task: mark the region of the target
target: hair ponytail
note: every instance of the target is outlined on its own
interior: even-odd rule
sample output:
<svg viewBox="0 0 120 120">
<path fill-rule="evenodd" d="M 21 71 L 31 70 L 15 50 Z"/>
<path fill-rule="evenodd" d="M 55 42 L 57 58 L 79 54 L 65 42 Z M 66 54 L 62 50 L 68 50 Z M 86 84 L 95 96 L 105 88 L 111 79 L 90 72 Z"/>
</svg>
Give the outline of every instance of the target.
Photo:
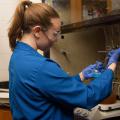
<svg viewBox="0 0 120 120">
<path fill-rule="evenodd" d="M 14 14 L 12 22 L 9 28 L 8 34 L 9 40 L 9 44 L 12 51 L 13 51 L 16 45 L 16 39 L 21 39 L 22 35 L 22 29 L 24 22 L 24 15 L 25 11 L 32 3 L 29 1 L 24 1 L 20 3 L 19 4 L 16 9 Z"/>
<path fill-rule="evenodd" d="M 57 12 L 50 6 L 48 4 L 42 3 L 33 3 L 30 1 L 24 1 L 20 3 L 17 7 L 15 13 L 13 17 L 12 23 L 9 29 L 8 34 L 10 47 L 12 51 L 13 51 L 16 45 L 16 39 L 20 40 L 21 39 L 23 34 L 28 33 L 32 32 L 31 31 L 31 28 L 35 26 L 35 25 L 39 25 L 44 28 L 47 29 L 52 25 L 51 20 L 51 18 L 59 18 L 59 16 Z"/>
</svg>

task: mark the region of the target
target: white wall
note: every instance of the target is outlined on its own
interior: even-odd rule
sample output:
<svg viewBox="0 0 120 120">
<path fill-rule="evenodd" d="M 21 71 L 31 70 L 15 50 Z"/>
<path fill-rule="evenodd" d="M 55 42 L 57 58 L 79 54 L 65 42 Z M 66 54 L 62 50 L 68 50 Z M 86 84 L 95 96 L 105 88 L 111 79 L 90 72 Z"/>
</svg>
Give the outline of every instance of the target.
<svg viewBox="0 0 120 120">
<path fill-rule="evenodd" d="M 35 3 L 41 3 L 43 1 L 39 0 L 29 0 Z"/>
<path fill-rule="evenodd" d="M 0 81 L 7 81 L 8 79 L 8 66 L 11 53 L 9 46 L 8 38 L 7 36 L 8 28 L 10 21 L 11 18 L 13 14 L 17 4 L 20 1 L 18 0 L 0 0 Z"/>
<path fill-rule="evenodd" d="M 9 60 L 12 52 L 10 51 L 8 37 L 8 29 L 10 22 L 11 19 L 13 14 L 14 14 L 15 9 L 20 0 L 0 0 L 0 82 L 3 81 L 8 81 L 9 77 L 8 70 Z M 41 2 L 41 0 L 30 0 L 35 3 Z"/>
</svg>

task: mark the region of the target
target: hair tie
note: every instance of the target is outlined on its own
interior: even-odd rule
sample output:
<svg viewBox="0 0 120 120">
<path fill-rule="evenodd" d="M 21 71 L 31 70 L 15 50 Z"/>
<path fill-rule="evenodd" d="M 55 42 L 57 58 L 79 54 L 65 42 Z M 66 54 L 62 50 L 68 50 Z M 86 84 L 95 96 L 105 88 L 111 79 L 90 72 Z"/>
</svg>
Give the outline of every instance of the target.
<svg viewBox="0 0 120 120">
<path fill-rule="evenodd" d="M 28 7 L 28 5 L 25 5 L 25 9 L 29 8 Z"/>
<path fill-rule="evenodd" d="M 28 3 L 28 1 L 24 3 L 25 5 L 24 4 L 26 10 L 28 8 L 32 5 L 32 2 L 30 0 Z"/>
</svg>

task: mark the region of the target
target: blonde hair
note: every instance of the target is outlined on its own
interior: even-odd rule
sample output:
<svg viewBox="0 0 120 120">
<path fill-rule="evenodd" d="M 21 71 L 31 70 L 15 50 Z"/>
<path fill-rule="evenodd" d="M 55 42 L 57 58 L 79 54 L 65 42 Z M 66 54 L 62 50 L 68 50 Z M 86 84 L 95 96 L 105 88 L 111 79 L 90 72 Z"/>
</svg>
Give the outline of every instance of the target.
<svg viewBox="0 0 120 120">
<path fill-rule="evenodd" d="M 39 25 L 44 28 L 47 29 L 52 25 L 51 20 L 51 18 L 59 18 L 59 16 L 57 12 L 50 6 L 44 3 L 33 3 L 30 1 L 22 1 L 24 2 L 20 2 L 17 7 L 14 14 L 11 25 L 10 25 L 8 33 L 10 47 L 12 51 L 13 51 L 16 45 L 16 39 L 21 39 L 22 35 L 22 33 L 29 33 L 31 32 L 31 28 L 37 25 Z"/>
</svg>

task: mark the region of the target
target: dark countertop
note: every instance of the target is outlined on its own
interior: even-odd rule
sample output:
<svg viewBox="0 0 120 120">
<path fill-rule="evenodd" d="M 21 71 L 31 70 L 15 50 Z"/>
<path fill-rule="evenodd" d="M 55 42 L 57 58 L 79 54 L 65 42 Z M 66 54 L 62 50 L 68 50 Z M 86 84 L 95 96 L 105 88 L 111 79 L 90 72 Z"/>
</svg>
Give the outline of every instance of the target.
<svg viewBox="0 0 120 120">
<path fill-rule="evenodd" d="M 9 82 L 7 81 L 3 81 L 1 82 L 0 83 L 0 89 L 8 89 L 9 87 Z"/>
<path fill-rule="evenodd" d="M 0 102 L 0 109 L 3 109 L 11 107 L 10 106 L 10 104 L 8 103 L 3 103 L 1 104 Z"/>
</svg>

